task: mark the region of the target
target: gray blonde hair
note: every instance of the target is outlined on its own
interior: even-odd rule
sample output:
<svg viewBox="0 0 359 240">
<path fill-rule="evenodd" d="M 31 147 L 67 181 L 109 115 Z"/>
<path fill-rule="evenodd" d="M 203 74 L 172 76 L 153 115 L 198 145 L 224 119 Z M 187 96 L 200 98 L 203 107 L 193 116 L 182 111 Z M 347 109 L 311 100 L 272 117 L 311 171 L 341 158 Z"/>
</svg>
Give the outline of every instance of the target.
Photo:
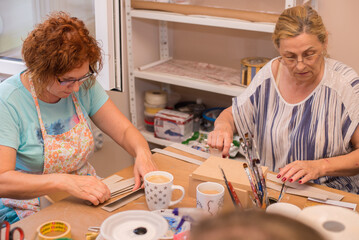
<svg viewBox="0 0 359 240">
<path fill-rule="evenodd" d="M 295 37 L 303 33 L 311 34 L 316 35 L 319 41 L 324 45 L 327 41 L 327 32 L 321 17 L 319 15 L 311 6 L 307 5 L 301 5 L 284 10 L 282 14 L 278 18 L 272 38 L 274 44 L 278 49 L 280 46 L 280 40 L 292 37 Z"/>
</svg>

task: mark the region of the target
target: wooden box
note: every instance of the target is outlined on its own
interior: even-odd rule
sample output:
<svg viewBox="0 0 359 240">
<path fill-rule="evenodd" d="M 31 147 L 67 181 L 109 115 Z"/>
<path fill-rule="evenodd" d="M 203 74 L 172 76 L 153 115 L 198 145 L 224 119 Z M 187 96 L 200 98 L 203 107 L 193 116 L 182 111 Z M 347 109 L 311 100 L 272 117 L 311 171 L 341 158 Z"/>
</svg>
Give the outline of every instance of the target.
<svg viewBox="0 0 359 240">
<path fill-rule="evenodd" d="M 225 188 L 224 205 L 224 209 L 227 210 L 234 208 L 232 201 L 224 181 L 222 173 L 219 166 L 223 169 L 226 175 L 227 180 L 231 182 L 237 195 L 241 203 L 244 208 L 248 208 L 252 207 L 252 202 L 250 194 L 254 200 L 253 195 L 247 175 L 243 167 L 243 161 L 238 160 L 226 159 L 218 157 L 212 156 L 201 165 L 189 176 L 189 186 L 188 193 L 190 197 L 196 198 L 196 188 L 198 184 L 204 182 L 208 181 L 215 182 L 222 184 Z M 267 171 L 267 167 L 262 167 L 263 174 L 265 175 Z"/>
</svg>

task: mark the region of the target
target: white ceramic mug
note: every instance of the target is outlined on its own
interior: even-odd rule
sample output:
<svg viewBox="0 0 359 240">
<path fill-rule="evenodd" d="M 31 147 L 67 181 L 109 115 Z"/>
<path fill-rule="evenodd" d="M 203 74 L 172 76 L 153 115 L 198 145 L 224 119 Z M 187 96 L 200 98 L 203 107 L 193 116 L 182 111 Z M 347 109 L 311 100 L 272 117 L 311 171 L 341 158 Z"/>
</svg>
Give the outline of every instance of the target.
<svg viewBox="0 0 359 240">
<path fill-rule="evenodd" d="M 287 217 L 294 218 L 295 220 L 297 216 L 301 211 L 301 209 L 297 206 L 289 203 L 279 202 L 278 203 L 274 203 L 270 205 L 266 208 L 266 212 L 270 213 L 274 213 L 286 216 Z"/>
<path fill-rule="evenodd" d="M 221 184 L 213 182 L 203 182 L 198 185 L 196 189 L 197 203 L 197 208 L 201 208 L 208 212 L 209 214 L 214 215 L 215 215 L 222 209 L 224 197 L 224 188 Z"/>
<path fill-rule="evenodd" d="M 154 171 L 148 173 L 144 176 L 145 188 L 145 192 L 146 200 L 148 208 L 152 211 L 154 210 L 165 209 L 180 202 L 183 198 L 185 194 L 185 191 L 183 187 L 178 185 L 173 185 L 173 175 L 167 172 L 163 171 Z M 174 201 L 171 201 L 172 193 L 175 188 L 183 192 L 180 198 Z M 151 180 L 156 179 L 153 181 Z"/>
</svg>

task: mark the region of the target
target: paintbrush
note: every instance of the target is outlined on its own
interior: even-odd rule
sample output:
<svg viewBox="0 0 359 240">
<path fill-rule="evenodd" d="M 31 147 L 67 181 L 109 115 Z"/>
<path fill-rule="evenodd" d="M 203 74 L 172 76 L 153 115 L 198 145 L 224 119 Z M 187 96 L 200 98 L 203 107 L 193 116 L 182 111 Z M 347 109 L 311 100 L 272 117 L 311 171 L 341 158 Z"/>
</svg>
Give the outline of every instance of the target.
<svg viewBox="0 0 359 240">
<path fill-rule="evenodd" d="M 258 171 L 259 175 L 263 190 L 263 196 L 264 194 L 263 198 L 262 203 L 266 203 L 264 204 L 269 205 L 269 202 L 267 190 L 265 178 L 260 164 L 260 160 L 258 159 L 256 159 L 256 163 L 258 168 Z"/>
<path fill-rule="evenodd" d="M 231 183 L 231 182 L 228 181 L 225 174 L 223 169 L 219 166 L 219 167 L 222 172 L 224 180 L 230 195 L 233 203 L 236 208 L 242 208 L 242 206 L 238 197 Z"/>
<path fill-rule="evenodd" d="M 247 164 L 245 163 L 243 163 L 243 166 L 249 180 L 250 185 L 255 198 L 256 204 L 257 202 L 257 207 L 259 207 L 259 209 L 262 205 L 259 199 L 257 191 L 255 186 L 254 185 L 250 172 L 250 171 Z"/>
<path fill-rule="evenodd" d="M 264 193 L 261 180 L 260 178 L 259 171 L 258 167 L 256 163 L 256 159 L 253 159 L 252 164 L 253 162 L 253 172 L 256 183 L 258 188 L 257 189 L 258 195 L 261 202 L 263 202 Z"/>
<path fill-rule="evenodd" d="M 281 189 L 277 202 L 279 202 L 282 198 L 285 192 L 285 181 L 282 185 Z M 290 156 L 290 162 L 293 162 L 293 158 L 294 157 Z"/>
<path fill-rule="evenodd" d="M 282 198 L 285 192 L 284 188 L 285 190 L 285 181 L 282 185 L 281 189 L 277 202 L 281 202 L 280 201 Z"/>
</svg>

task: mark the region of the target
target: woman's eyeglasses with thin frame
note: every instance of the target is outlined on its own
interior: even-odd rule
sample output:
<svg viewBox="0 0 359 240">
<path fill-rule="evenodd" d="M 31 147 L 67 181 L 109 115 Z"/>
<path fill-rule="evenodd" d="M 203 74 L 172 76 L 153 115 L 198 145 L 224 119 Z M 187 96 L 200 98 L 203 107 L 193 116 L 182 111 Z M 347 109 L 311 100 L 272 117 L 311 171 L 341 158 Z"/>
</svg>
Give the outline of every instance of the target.
<svg viewBox="0 0 359 240">
<path fill-rule="evenodd" d="M 71 84 L 75 84 L 73 83 L 77 82 L 81 83 L 87 80 L 94 75 L 94 72 L 90 65 L 90 67 L 89 68 L 90 72 L 84 76 L 78 79 L 72 80 L 63 80 L 62 82 L 58 76 L 57 79 L 61 86 L 66 86 Z"/>
<path fill-rule="evenodd" d="M 294 67 L 295 66 L 300 62 L 301 62 L 306 65 L 310 65 L 314 63 L 317 59 L 318 57 L 322 55 L 322 53 L 315 53 L 310 55 L 304 56 L 302 56 L 302 60 L 300 61 L 299 62 L 298 57 L 288 57 L 280 56 L 278 60 L 286 65 L 290 67 Z"/>
</svg>

